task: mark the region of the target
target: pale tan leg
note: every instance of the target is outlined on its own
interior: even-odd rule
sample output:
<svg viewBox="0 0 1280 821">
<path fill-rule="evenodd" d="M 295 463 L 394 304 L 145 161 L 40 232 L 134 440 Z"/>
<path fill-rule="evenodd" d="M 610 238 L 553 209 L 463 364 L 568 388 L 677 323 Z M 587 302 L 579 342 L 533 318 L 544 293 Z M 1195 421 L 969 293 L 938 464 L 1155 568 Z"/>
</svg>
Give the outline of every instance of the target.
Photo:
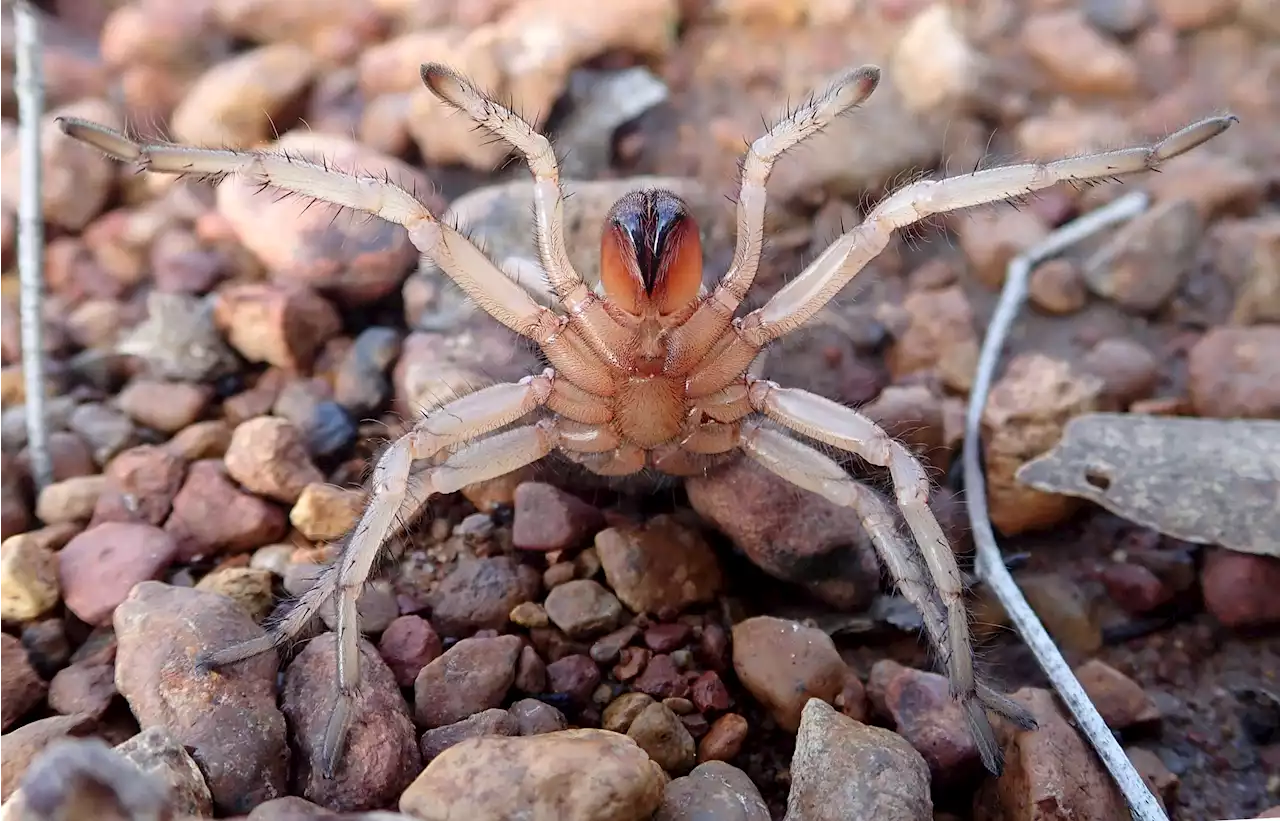
<svg viewBox="0 0 1280 821">
<path fill-rule="evenodd" d="M 538 304 L 525 289 L 511 279 L 455 228 L 439 221 L 411 192 L 385 178 L 348 173 L 281 153 L 206 149 L 159 143 L 139 143 L 116 131 L 81 119 L 66 117 L 57 121 L 67 135 L 89 144 L 119 160 L 138 163 L 147 170 L 218 180 L 229 174 L 239 174 L 251 182 L 357 210 L 405 227 L 415 247 L 439 266 L 477 305 L 512 330 L 538 342 L 555 335 L 566 321 Z"/>
<path fill-rule="evenodd" d="M 994 709 L 1022 726 L 1034 726 L 1034 720 L 1019 704 L 976 682 L 973 675 L 967 621 L 962 622 L 963 630 L 957 635 L 953 619 L 941 601 L 935 584 L 930 584 L 928 564 L 921 552 L 899 537 L 891 509 L 877 493 L 850 478 L 841 466 L 817 450 L 777 430 L 770 429 L 753 420 L 742 424 L 740 443 L 747 455 L 792 484 L 820 495 L 835 504 L 855 510 L 885 566 L 905 598 L 918 609 L 931 644 L 947 668 L 954 696 L 964 711 L 985 768 L 998 775 L 1003 769 L 1003 756 L 984 708 Z"/>
<path fill-rule="evenodd" d="M 963 602 L 963 585 L 953 551 L 941 527 L 929 508 L 929 483 L 923 466 L 905 445 L 887 434 L 868 418 L 841 404 L 803 390 L 781 387 L 767 380 L 751 380 L 749 384 L 749 398 L 754 409 L 793 431 L 857 455 L 873 465 L 890 469 L 898 504 L 928 567 L 947 615 L 946 635 L 952 640 L 951 669 L 954 686 L 966 691 L 972 689 L 974 676 L 967 615 Z"/>
<path fill-rule="evenodd" d="M 567 250 L 564 235 L 563 200 L 557 159 L 550 141 L 521 117 L 481 92 L 454 71 L 441 64 L 429 63 L 421 67 L 421 79 L 438 98 L 464 112 L 480 125 L 508 143 L 525 158 L 535 180 L 534 203 L 537 248 L 541 262 L 553 291 L 561 300 L 568 299 L 577 288 L 586 286 L 572 265 Z"/>
<path fill-rule="evenodd" d="M 443 101 L 463 111 L 479 125 L 510 144 L 525 158 L 535 179 L 534 201 L 536 240 L 540 259 L 550 285 L 568 315 L 568 323 L 598 360 L 618 364 L 613 354 L 629 343 L 629 333 L 619 325 L 573 267 L 566 246 L 564 232 L 563 198 L 557 161 L 550 141 L 515 113 L 485 95 L 451 69 L 440 64 L 431 63 L 421 66 L 421 76 L 427 87 Z M 581 387 L 592 389 L 586 382 Z"/>
<path fill-rule="evenodd" d="M 460 444 L 516 421 L 544 405 L 552 392 L 554 376 L 550 370 L 517 383 L 496 385 L 446 403 L 431 412 L 383 453 L 374 468 L 369 504 L 350 535 L 342 555 L 321 574 L 286 616 L 261 638 L 202 654 L 197 663 L 206 668 L 225 666 L 279 646 L 299 635 L 329 598 L 335 599 L 339 696 L 326 732 L 323 750 L 329 776 L 336 767 L 348 727 L 350 707 L 360 680 L 356 601 L 373 565 L 398 522 L 417 511 L 429 496 L 450 493 L 470 483 L 500 476 L 545 456 L 554 444 L 554 430 L 541 423 L 500 433 L 464 446 Z M 458 446 L 443 462 L 411 478 L 410 473 L 414 463 Z"/>
<path fill-rule="evenodd" d="M 672 360 L 671 373 L 683 374 L 705 353 L 706 349 L 727 327 L 757 275 L 764 238 L 764 219 L 767 195 L 766 185 L 775 163 L 782 154 L 819 132 L 837 118 L 865 101 L 879 84 L 880 70 L 876 66 L 866 65 L 846 71 L 785 116 L 754 141 L 743 160 L 741 187 L 737 203 L 737 235 L 735 253 L 730 268 L 695 314 L 671 335 Z"/>
<path fill-rule="evenodd" d="M 831 245 L 798 276 L 778 291 L 764 306 L 742 318 L 738 329 L 745 342 L 756 348 L 803 325 L 826 304 L 872 259 L 884 250 L 893 232 L 927 217 L 1032 193 L 1063 181 L 1099 180 L 1158 168 L 1164 162 L 1194 148 L 1224 132 L 1237 118 L 1229 116 L 1209 118 L 1190 125 L 1152 145 L 1129 148 L 1045 163 L 1024 164 L 981 170 L 972 174 L 937 180 L 922 180 L 904 187 L 885 198 L 868 214 L 864 222 Z"/>
</svg>

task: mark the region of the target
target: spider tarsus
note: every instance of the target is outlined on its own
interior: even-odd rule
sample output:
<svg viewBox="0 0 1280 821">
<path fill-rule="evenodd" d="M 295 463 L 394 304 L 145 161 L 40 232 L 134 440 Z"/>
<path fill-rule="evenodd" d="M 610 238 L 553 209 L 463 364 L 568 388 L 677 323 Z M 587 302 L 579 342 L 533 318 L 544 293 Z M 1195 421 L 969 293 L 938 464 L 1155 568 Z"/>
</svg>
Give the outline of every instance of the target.
<svg viewBox="0 0 1280 821">
<path fill-rule="evenodd" d="M 321 756 L 323 777 L 330 780 L 334 778 L 344 751 L 350 727 L 352 696 L 339 687 L 334 705 L 327 721 L 322 744 Z"/>
<path fill-rule="evenodd" d="M 95 147 L 104 153 L 118 160 L 128 162 L 143 162 L 145 152 L 138 143 L 130 139 L 123 133 L 99 124 L 78 118 L 64 116 L 56 118 L 55 122 L 66 135 Z"/>
<path fill-rule="evenodd" d="M 461 75 L 449 67 L 439 63 L 432 62 L 420 65 L 420 77 L 424 84 L 440 99 L 444 102 L 459 108 L 463 107 L 457 97 L 466 92 L 468 85 Z"/>
<path fill-rule="evenodd" d="M 1229 114 L 1221 116 L 1207 118 L 1180 129 L 1162 140 L 1154 146 L 1152 153 L 1152 161 L 1158 163 L 1179 155 L 1192 149 L 1223 133 L 1232 125 L 1240 121 L 1236 115 Z"/>
<path fill-rule="evenodd" d="M 993 727 L 987 714 L 985 705 L 973 694 L 960 698 L 959 703 L 963 710 L 981 760 L 985 769 L 997 778 L 1002 774 L 1004 767 L 1004 754 Z"/>
</svg>

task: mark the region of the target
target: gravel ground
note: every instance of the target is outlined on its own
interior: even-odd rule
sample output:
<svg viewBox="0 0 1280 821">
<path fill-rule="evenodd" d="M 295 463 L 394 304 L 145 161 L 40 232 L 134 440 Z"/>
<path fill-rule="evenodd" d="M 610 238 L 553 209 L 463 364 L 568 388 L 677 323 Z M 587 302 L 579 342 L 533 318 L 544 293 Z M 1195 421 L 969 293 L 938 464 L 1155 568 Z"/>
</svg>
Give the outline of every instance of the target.
<svg viewBox="0 0 1280 821">
<path fill-rule="evenodd" d="M 1095 411 L 1280 419 L 1280 27 L 1275 0 L 868 0 L 630 0 L 583 9 L 569 0 L 488 0 L 467 5 L 404 0 L 47 1 L 45 161 L 47 403 L 56 482 L 37 494 L 29 476 L 15 268 L 18 149 L 8 6 L 4 39 L 2 224 L 2 679 L 5 818 L 110 792 L 123 819 L 211 817 L 301 821 L 389 809 L 413 818 L 753 821 L 850 818 L 1023 820 L 1128 818 L 1122 801 L 986 589 L 971 589 L 981 670 L 1038 716 L 1037 732 L 998 727 L 1010 765 L 992 777 L 920 636 L 919 615 L 892 590 L 856 517 L 740 461 L 682 483 L 651 478 L 607 482 L 555 460 L 430 501 L 360 597 L 362 686 L 346 755 L 331 779 L 321 771 L 336 659 L 330 609 L 298 645 L 212 674 L 195 667 L 196 652 L 257 636 L 274 608 L 305 591 L 365 506 L 369 460 L 428 406 L 542 368 L 537 355 L 468 304 L 397 227 L 226 182 L 142 176 L 61 135 L 51 118 L 65 113 L 201 146 L 279 148 L 392 178 L 462 225 L 496 262 L 534 258 L 527 172 L 421 88 L 417 66 L 429 59 L 456 66 L 555 135 L 570 187 L 565 229 L 576 267 L 598 278 L 599 222 L 621 193 L 655 182 L 679 192 L 699 217 L 710 278 L 732 258 L 737 161 L 762 122 L 846 65 L 874 61 L 886 72 L 870 102 L 779 162 L 771 180 L 765 258 L 749 306 L 757 306 L 887 191 L 918 177 L 1136 144 L 1204 116 L 1230 110 L 1241 123 L 1155 174 L 932 219 L 901 234 L 810 327 L 767 350 L 764 375 L 857 406 L 920 453 L 935 482 L 931 503 L 960 553 L 970 549 L 957 460 L 979 344 L 1011 258 L 1069 219 L 1137 187 L 1152 193 L 1153 207 L 1136 221 L 1038 268 L 983 420 L 992 519 L 1023 589 L 1173 821 L 1280 815 L 1280 559 L 1178 541 L 1080 501 L 1019 485 L 1016 469 L 1055 444 L 1068 418 Z M 857 464 L 849 469 L 889 493 L 886 476 Z"/>
</svg>

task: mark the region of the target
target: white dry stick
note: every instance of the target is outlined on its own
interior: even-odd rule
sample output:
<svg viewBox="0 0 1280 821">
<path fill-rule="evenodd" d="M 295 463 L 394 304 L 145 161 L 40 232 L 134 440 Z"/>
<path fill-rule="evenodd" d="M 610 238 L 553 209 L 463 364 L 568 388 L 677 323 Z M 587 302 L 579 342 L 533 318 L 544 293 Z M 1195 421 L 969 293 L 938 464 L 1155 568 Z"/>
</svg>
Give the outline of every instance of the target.
<svg viewBox="0 0 1280 821">
<path fill-rule="evenodd" d="M 978 577 L 991 587 L 1034 656 L 1121 790 L 1136 821 L 1169 821 L 1162 809 L 1096 709 L 1005 566 L 989 518 L 985 480 L 980 459 L 980 421 L 1004 343 L 1026 297 L 1030 272 L 1037 263 L 1062 253 L 1065 249 L 1108 227 L 1131 219 L 1146 209 L 1149 200 L 1144 192 L 1134 192 L 1075 220 L 1049 235 L 1043 242 L 1010 261 L 1003 290 L 983 344 L 967 411 L 963 452 L 964 479 L 969 516 L 976 547 L 975 569 Z"/>
<path fill-rule="evenodd" d="M 31 471 L 37 492 L 52 482 L 52 465 L 48 444 L 47 420 L 45 414 L 45 377 L 42 321 L 44 246 L 41 183 L 41 121 L 44 105 L 39 22 L 36 11 L 27 0 L 16 0 L 13 7 L 16 54 L 15 90 L 19 109 L 19 136 L 21 153 L 18 250 L 19 256 L 21 339 L 25 390 L 26 420 Z"/>
</svg>

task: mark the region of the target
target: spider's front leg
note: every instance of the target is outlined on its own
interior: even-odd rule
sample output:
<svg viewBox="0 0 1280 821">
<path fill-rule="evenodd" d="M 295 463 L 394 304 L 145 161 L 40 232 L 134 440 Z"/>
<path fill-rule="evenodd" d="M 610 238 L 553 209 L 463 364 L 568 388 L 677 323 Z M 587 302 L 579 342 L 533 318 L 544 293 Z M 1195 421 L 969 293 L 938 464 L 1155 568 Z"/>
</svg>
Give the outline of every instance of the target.
<svg viewBox="0 0 1280 821">
<path fill-rule="evenodd" d="M 352 716 L 351 711 L 360 681 L 357 598 L 397 523 L 408 522 L 431 496 L 454 492 L 470 484 L 504 475 L 546 456 L 556 443 L 555 429 L 549 421 L 515 428 L 475 440 L 548 404 L 555 392 L 554 374 L 550 370 L 519 382 L 495 385 L 446 403 L 431 412 L 383 453 L 374 468 L 369 505 L 352 531 L 342 555 L 328 567 L 285 616 L 260 638 L 203 654 L 197 662 L 206 669 L 224 666 L 281 646 L 301 634 L 327 600 L 334 600 L 336 615 L 338 693 L 324 737 L 322 755 L 329 778 L 336 771 Z M 416 475 L 410 475 L 414 463 L 455 447 L 446 460 Z"/>
<path fill-rule="evenodd" d="M 411 192 L 385 178 L 367 174 L 353 174 L 279 152 L 206 149 L 165 143 L 136 141 L 118 131 L 84 120 L 64 116 L 56 121 L 65 134 L 98 149 L 117 160 L 136 163 L 144 170 L 216 180 L 235 174 L 252 183 L 366 213 L 406 228 L 413 246 L 430 259 L 485 311 L 519 335 L 538 341 L 558 332 L 564 322 L 542 306 L 520 285 L 505 274 L 457 229 L 440 221 Z"/>
<path fill-rule="evenodd" d="M 562 300 L 581 299 L 587 292 L 582 279 L 570 261 L 564 235 L 563 196 L 557 159 L 550 141 L 523 118 L 480 91 L 456 72 L 442 64 L 432 63 L 421 66 L 420 73 L 424 84 L 442 101 L 464 112 L 478 124 L 509 144 L 524 157 L 535 180 L 534 201 L 536 240 L 540 260 L 554 292 Z"/>
<path fill-rule="evenodd" d="M 1001 201 L 1043 190 L 1060 182 L 1100 180 L 1151 170 L 1225 132 L 1237 120 L 1233 115 L 1205 119 L 1187 126 L 1153 144 L 1070 158 L 1046 163 L 1033 163 L 985 169 L 971 174 L 936 180 L 921 180 L 891 193 L 873 208 L 862 223 L 835 241 L 798 276 L 786 284 L 762 307 L 743 318 L 739 325 L 743 342 L 758 349 L 768 342 L 799 328 L 827 304 L 867 264 L 885 249 L 895 231 L 934 215 Z"/>
<path fill-rule="evenodd" d="M 783 154 L 821 131 L 840 116 L 857 107 L 873 93 L 880 79 L 880 69 L 872 64 L 844 71 L 823 90 L 814 92 L 806 101 L 789 112 L 752 143 L 742 161 L 741 184 L 736 207 L 736 246 L 731 266 L 710 295 L 689 320 L 671 333 L 672 359 L 669 370 L 673 373 L 685 373 L 704 357 L 708 348 L 728 327 L 756 277 L 764 241 L 764 223 L 767 194 L 766 186 L 775 164 Z"/>
<path fill-rule="evenodd" d="M 767 344 L 801 327 L 818 313 L 872 260 L 886 248 L 894 232 L 931 216 L 1008 199 L 1042 190 L 1060 182 L 1103 179 L 1155 169 L 1167 161 L 1216 137 L 1237 121 L 1232 115 L 1205 119 L 1185 127 L 1154 144 L 1055 161 L 986 169 L 972 174 L 937 180 L 922 180 L 895 191 L 874 207 L 861 224 L 841 236 L 762 306 L 734 322 L 733 329 L 705 340 L 705 347 L 688 346 L 689 354 L 697 353 L 688 374 L 688 393 L 695 400 L 713 394 L 736 382 Z M 703 313 L 718 311 L 717 296 L 726 290 L 722 283 L 683 330 L 687 334 L 701 334 L 705 327 L 692 328 Z"/>
</svg>

